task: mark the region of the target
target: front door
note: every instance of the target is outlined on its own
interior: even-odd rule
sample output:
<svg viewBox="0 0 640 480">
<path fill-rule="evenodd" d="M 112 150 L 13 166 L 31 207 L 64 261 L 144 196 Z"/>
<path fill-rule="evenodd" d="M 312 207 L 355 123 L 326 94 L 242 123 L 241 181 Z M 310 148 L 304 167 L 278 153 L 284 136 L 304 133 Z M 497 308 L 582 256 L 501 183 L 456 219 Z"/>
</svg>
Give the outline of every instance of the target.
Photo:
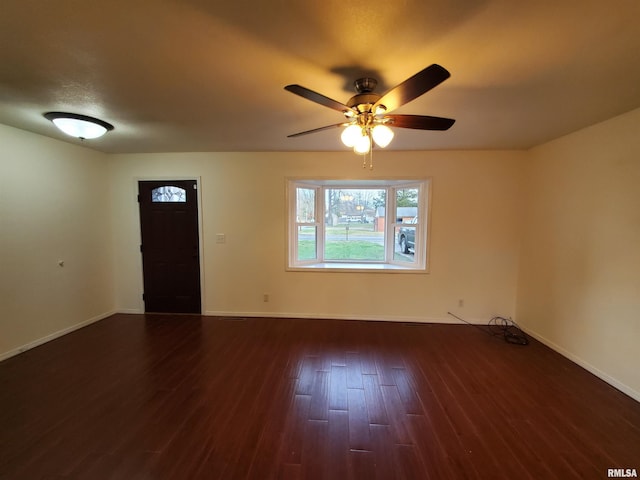
<svg viewBox="0 0 640 480">
<path fill-rule="evenodd" d="M 142 243 L 141 247 L 143 266 L 145 312 L 180 313 L 201 313 L 201 308 L 197 184 L 195 180 L 182 180 L 178 181 L 139 181 L 139 201 Z"/>
</svg>

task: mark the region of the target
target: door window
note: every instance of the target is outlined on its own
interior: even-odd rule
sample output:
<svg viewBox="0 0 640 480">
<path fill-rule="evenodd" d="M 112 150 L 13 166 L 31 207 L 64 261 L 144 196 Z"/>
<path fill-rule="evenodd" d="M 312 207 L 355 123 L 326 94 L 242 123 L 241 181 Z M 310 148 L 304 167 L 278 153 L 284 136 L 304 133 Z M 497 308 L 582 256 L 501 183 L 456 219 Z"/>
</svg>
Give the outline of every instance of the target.
<svg viewBox="0 0 640 480">
<path fill-rule="evenodd" d="M 182 203 L 186 202 L 186 190 L 176 186 L 168 185 L 166 186 L 161 186 L 153 189 L 151 193 L 153 203 L 162 202 L 167 202 Z"/>
</svg>

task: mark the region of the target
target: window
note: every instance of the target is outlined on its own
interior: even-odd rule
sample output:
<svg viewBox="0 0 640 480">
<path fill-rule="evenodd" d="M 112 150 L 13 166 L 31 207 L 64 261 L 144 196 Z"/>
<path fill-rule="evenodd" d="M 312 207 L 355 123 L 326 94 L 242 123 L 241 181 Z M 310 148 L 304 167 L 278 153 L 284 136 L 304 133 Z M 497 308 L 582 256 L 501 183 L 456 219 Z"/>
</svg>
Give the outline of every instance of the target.
<svg viewBox="0 0 640 480">
<path fill-rule="evenodd" d="M 393 270 L 426 272 L 428 267 L 427 235 L 430 180 L 363 180 L 359 181 L 327 180 L 288 180 L 288 268 L 294 270 L 326 269 L 333 270 Z"/>
<path fill-rule="evenodd" d="M 152 202 L 155 203 L 161 202 L 184 203 L 186 202 L 186 193 L 185 189 L 176 186 L 172 186 L 171 185 L 158 187 L 153 189 L 151 193 L 152 197 Z"/>
</svg>

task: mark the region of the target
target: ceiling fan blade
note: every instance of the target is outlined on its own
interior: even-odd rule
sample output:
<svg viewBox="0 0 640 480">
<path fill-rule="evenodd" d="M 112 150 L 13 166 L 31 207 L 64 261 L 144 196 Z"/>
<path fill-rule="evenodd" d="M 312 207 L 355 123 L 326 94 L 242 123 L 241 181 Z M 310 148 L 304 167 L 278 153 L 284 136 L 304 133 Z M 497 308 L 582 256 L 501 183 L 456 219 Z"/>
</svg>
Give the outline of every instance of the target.
<svg viewBox="0 0 640 480">
<path fill-rule="evenodd" d="M 346 105 L 332 99 L 302 86 L 295 84 L 285 86 L 284 89 L 319 104 L 344 113 L 348 111 L 355 111 Z"/>
<path fill-rule="evenodd" d="M 293 134 L 286 136 L 289 138 L 305 135 L 322 131 L 331 129 L 348 125 L 350 123 L 340 123 L 338 124 L 330 125 L 309 130 Z"/>
<path fill-rule="evenodd" d="M 447 130 L 455 123 L 454 119 L 439 117 L 416 115 L 385 115 L 384 120 L 391 120 L 385 124 L 396 127 L 405 128 L 424 130 Z"/>
<path fill-rule="evenodd" d="M 445 80 L 450 77 L 450 73 L 440 65 L 432 64 L 395 87 L 383 95 L 373 106 L 372 111 L 375 111 L 376 107 L 380 105 L 385 105 L 387 113 L 403 105 L 420 96 L 441 83 Z"/>
</svg>

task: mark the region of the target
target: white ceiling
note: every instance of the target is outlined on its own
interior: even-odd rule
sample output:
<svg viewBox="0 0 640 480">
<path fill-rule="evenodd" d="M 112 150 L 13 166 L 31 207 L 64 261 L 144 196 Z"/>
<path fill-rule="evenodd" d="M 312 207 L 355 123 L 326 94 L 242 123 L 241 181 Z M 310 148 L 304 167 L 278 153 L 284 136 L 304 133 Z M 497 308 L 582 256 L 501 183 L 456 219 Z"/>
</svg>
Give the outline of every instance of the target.
<svg viewBox="0 0 640 480">
<path fill-rule="evenodd" d="M 337 129 L 289 139 L 288 134 L 341 122 L 341 114 L 285 91 L 282 87 L 295 82 L 343 103 L 354 94 L 352 81 L 365 75 L 376 77 L 380 94 L 434 62 L 450 70 L 451 78 L 393 113 L 444 116 L 458 120 L 448 132 L 435 132 L 398 129 L 390 149 L 402 150 L 527 148 L 625 112 L 640 107 L 640 2 L 636 0 L 539 0 L 523 2 L 508 0 L 117 0 L 102 2 L 80 0 L 1 0 L 0 5 L 0 123 L 79 144 L 60 133 L 41 115 L 48 111 L 66 111 L 96 116 L 113 124 L 116 129 L 101 139 L 83 142 L 87 147 L 106 152 L 228 151 L 305 151 L 342 150 Z"/>
</svg>

